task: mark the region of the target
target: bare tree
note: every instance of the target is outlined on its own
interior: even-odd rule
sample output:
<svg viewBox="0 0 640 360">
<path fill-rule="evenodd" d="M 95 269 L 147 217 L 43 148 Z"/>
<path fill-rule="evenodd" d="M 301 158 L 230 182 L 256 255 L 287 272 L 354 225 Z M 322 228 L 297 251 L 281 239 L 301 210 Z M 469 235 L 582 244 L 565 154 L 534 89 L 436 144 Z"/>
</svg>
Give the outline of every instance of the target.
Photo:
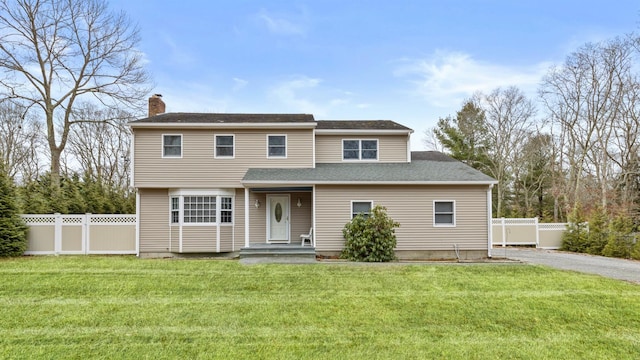
<svg viewBox="0 0 640 360">
<path fill-rule="evenodd" d="M 26 107 L 14 101 L 4 101 L 0 103 L 0 154 L 8 175 L 12 180 L 25 181 L 36 179 L 41 169 L 41 160 L 39 155 L 43 146 L 42 139 L 43 132 L 42 131 L 41 123 L 28 114 Z"/>
<path fill-rule="evenodd" d="M 489 141 L 487 150 L 489 154 L 488 159 L 488 172 L 500 182 L 496 187 L 496 215 L 499 217 L 504 215 L 504 203 L 508 189 L 513 187 L 513 165 L 517 163 L 521 148 L 535 128 L 534 117 L 537 111 L 531 100 L 527 98 L 521 90 L 513 86 L 505 89 L 497 88 L 487 95 L 482 97 L 482 103 L 486 116 L 486 125 Z"/>
<path fill-rule="evenodd" d="M 132 115 L 123 111 L 107 109 L 101 110 L 90 104 L 85 104 L 78 112 L 83 117 L 97 120 L 106 119 L 110 121 L 100 121 L 80 123 L 71 132 L 69 139 L 69 153 L 80 166 L 83 173 L 103 184 L 124 189 L 129 185 L 129 168 L 130 134 L 126 123 L 134 119 Z"/>
<path fill-rule="evenodd" d="M 569 176 L 567 192 L 572 196 L 569 200 L 573 208 L 578 204 L 598 200 L 601 206 L 606 210 L 613 187 L 611 179 L 616 171 L 616 159 L 620 159 L 614 139 L 622 135 L 619 128 L 620 120 L 625 119 L 624 112 L 628 110 L 629 92 L 633 87 L 631 72 L 634 54 L 633 43 L 627 39 L 617 38 L 606 42 L 587 44 L 569 56 L 562 66 L 552 68 L 544 79 L 540 92 L 543 101 L 563 140 L 562 151 Z M 587 189 L 595 184 L 599 188 L 597 196 Z M 584 195 L 596 196 L 595 200 Z M 589 178 L 589 184 L 582 183 Z"/>
<path fill-rule="evenodd" d="M 61 155 L 66 146 L 71 128 L 77 123 L 92 120 L 80 117 L 75 112 L 79 100 L 86 99 L 110 107 L 140 108 L 149 91 L 147 87 L 148 77 L 143 67 L 142 56 L 135 47 L 139 42 L 138 30 L 123 13 L 110 12 L 105 0 L 0 0 L 0 67 L 7 76 L 0 79 L 0 96 L 18 99 L 26 102 L 32 111 L 38 111 L 45 120 L 53 184 L 59 184 Z"/>
</svg>

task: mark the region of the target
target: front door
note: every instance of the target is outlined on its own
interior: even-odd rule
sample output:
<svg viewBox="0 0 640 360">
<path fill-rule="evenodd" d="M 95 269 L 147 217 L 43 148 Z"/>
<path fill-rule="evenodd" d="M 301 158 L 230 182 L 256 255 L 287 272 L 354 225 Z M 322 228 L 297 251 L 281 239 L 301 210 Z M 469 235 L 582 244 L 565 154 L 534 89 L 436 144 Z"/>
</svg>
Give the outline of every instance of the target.
<svg viewBox="0 0 640 360">
<path fill-rule="evenodd" d="M 268 208 L 267 217 L 267 241 L 271 243 L 289 243 L 289 204 L 290 200 L 289 195 L 267 195 Z"/>
</svg>

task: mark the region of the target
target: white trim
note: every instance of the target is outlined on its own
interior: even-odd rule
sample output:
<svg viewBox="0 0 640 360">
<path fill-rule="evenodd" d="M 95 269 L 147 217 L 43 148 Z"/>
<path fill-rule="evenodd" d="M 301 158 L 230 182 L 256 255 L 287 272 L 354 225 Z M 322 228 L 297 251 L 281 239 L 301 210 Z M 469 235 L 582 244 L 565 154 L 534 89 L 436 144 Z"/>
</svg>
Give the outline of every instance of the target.
<svg viewBox="0 0 640 360">
<path fill-rule="evenodd" d="M 153 122 L 143 123 L 130 123 L 127 124 L 132 128 L 178 128 L 182 129 L 199 128 L 222 129 L 250 128 L 257 129 L 289 128 L 316 128 L 317 124 L 316 122 L 306 122 L 270 123 L 243 123 L 239 122 L 225 123 L 213 123 L 209 122 L 203 123 L 157 123 Z M 402 132 L 406 133 L 407 131 Z"/>
<path fill-rule="evenodd" d="M 290 223 L 291 203 L 290 193 L 275 193 L 273 194 L 267 194 L 265 198 L 266 206 L 265 210 L 266 216 L 266 243 L 272 243 L 271 236 L 271 204 L 270 199 L 274 197 L 286 197 L 287 207 L 285 216 L 286 228 L 286 236 L 287 240 L 286 243 L 291 243 L 291 235 L 290 230 L 291 221 Z M 273 243 L 283 243 L 277 240 Z"/>
<path fill-rule="evenodd" d="M 184 141 L 183 134 L 168 133 L 165 133 L 161 134 L 161 154 L 163 159 L 179 159 L 183 158 L 184 150 Z M 165 136 L 179 136 L 180 138 L 180 155 L 178 156 L 173 155 L 167 156 L 165 156 Z"/>
<path fill-rule="evenodd" d="M 234 159 L 236 154 L 235 134 L 224 134 L 220 133 L 222 134 L 214 134 L 213 154 L 215 159 Z M 231 136 L 233 141 L 232 148 L 233 152 L 233 156 L 218 156 L 217 153 L 217 137 L 219 137 L 220 136 Z"/>
<path fill-rule="evenodd" d="M 315 129 L 313 129 L 312 134 L 312 167 L 315 168 L 316 168 L 316 134 L 317 130 Z"/>
<path fill-rule="evenodd" d="M 178 188 L 176 189 L 168 189 L 169 196 L 235 196 L 235 189 L 231 188 L 204 189 L 188 189 Z"/>
<path fill-rule="evenodd" d="M 456 201 L 454 200 L 433 200 L 432 223 L 434 228 L 435 227 L 456 227 Z M 452 219 L 453 223 L 452 224 L 446 223 L 436 223 L 436 211 L 435 206 L 436 208 L 436 203 L 452 203 Z"/>
<path fill-rule="evenodd" d="M 395 135 L 410 134 L 414 132 L 413 130 L 401 130 L 379 129 L 316 129 L 316 133 L 320 135 L 325 135 L 323 134 L 332 135 L 368 135 L 372 134 L 389 135 Z"/>
<path fill-rule="evenodd" d="M 407 135 L 407 155 L 407 162 L 410 163 L 412 162 L 411 155 L 411 143 L 410 139 L 411 139 L 410 135 Z"/>
<path fill-rule="evenodd" d="M 342 144 L 342 162 L 379 162 L 380 142 L 378 138 L 342 138 L 341 142 Z M 344 159 L 344 141 L 358 141 L 358 159 Z M 364 150 L 362 146 L 363 141 L 376 141 L 376 159 L 362 159 L 362 153 Z M 349 149 L 352 151 L 354 149 Z"/>
<path fill-rule="evenodd" d="M 219 253 L 220 251 L 220 232 L 221 226 L 216 226 L 216 252 Z M 233 219 L 232 220 L 233 222 Z"/>
<path fill-rule="evenodd" d="M 245 188 L 244 191 L 245 208 L 244 211 L 245 218 L 244 222 L 245 232 L 245 247 L 249 247 L 250 243 L 249 238 L 250 238 L 249 227 L 250 216 L 249 215 L 250 203 L 249 194 L 250 196 L 249 188 Z"/>
<path fill-rule="evenodd" d="M 312 191 L 312 223 L 313 229 L 312 240 L 313 246 L 315 249 L 316 245 L 317 232 L 316 221 L 316 189 L 314 184 Z"/>
<path fill-rule="evenodd" d="M 135 174 L 134 170 L 135 148 L 135 135 L 133 131 L 131 131 L 131 136 L 129 154 L 129 170 L 130 174 L 129 185 L 132 189 L 135 185 L 135 180 L 134 178 Z"/>
<path fill-rule="evenodd" d="M 487 199 L 486 197 L 487 204 L 488 232 L 487 230 L 488 242 L 488 255 L 487 253 L 488 258 L 492 258 L 492 249 L 493 245 L 492 242 L 493 232 L 492 227 L 493 229 L 492 210 L 492 191 L 493 185 L 490 185 L 487 190 Z"/>
<path fill-rule="evenodd" d="M 287 159 L 288 157 L 288 139 L 287 134 L 266 134 L 266 158 L 269 159 Z M 283 136 L 284 138 L 284 146 L 285 152 L 284 156 L 270 156 L 269 153 L 270 144 L 269 143 L 269 138 L 273 136 L 274 137 L 279 136 Z"/>
<path fill-rule="evenodd" d="M 140 210 L 141 206 L 140 201 L 140 194 L 138 189 L 136 189 L 136 218 L 135 227 L 136 225 L 135 236 L 136 256 L 139 257 L 140 255 Z"/>
<path fill-rule="evenodd" d="M 353 219 L 354 218 L 353 205 L 355 203 L 370 203 L 370 210 L 369 215 L 371 212 L 371 211 L 375 205 L 373 200 L 351 200 L 350 203 L 350 212 L 349 219 Z"/>
</svg>

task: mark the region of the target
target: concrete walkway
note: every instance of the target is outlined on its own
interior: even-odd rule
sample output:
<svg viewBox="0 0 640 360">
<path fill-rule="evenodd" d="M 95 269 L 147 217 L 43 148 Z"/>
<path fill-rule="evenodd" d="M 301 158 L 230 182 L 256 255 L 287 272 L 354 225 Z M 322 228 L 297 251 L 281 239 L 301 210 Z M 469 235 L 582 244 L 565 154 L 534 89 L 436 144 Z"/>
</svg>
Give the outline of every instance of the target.
<svg viewBox="0 0 640 360">
<path fill-rule="evenodd" d="M 563 252 L 548 250 L 525 248 L 506 248 L 496 247 L 492 249 L 492 254 L 494 258 L 499 258 L 503 257 L 528 263 L 544 265 L 560 269 L 599 275 L 615 279 L 623 280 L 640 284 L 640 261 L 612 258 L 582 254 Z"/>
</svg>

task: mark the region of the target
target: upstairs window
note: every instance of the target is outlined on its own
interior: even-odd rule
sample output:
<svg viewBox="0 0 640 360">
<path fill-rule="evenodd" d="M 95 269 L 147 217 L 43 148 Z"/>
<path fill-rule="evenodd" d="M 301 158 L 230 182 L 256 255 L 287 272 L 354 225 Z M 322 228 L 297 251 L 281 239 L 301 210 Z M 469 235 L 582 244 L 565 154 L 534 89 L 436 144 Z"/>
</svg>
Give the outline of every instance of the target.
<svg viewBox="0 0 640 360">
<path fill-rule="evenodd" d="M 286 135 L 268 135 L 268 147 L 267 152 L 268 150 L 267 157 L 270 158 L 286 158 L 287 154 L 286 152 L 287 140 Z"/>
<path fill-rule="evenodd" d="M 372 208 L 372 201 L 352 201 L 352 218 L 355 218 L 358 214 L 362 214 L 366 219 L 369 216 Z"/>
<path fill-rule="evenodd" d="M 234 135 L 215 135 L 215 158 L 234 158 Z"/>
<path fill-rule="evenodd" d="M 163 157 L 182 157 L 182 135 L 163 135 Z"/>
<path fill-rule="evenodd" d="M 433 220 L 434 226 L 455 226 L 455 201 L 434 201 L 434 218 Z"/>
<path fill-rule="evenodd" d="M 378 160 L 378 139 L 344 139 L 343 142 L 343 160 Z"/>
</svg>

